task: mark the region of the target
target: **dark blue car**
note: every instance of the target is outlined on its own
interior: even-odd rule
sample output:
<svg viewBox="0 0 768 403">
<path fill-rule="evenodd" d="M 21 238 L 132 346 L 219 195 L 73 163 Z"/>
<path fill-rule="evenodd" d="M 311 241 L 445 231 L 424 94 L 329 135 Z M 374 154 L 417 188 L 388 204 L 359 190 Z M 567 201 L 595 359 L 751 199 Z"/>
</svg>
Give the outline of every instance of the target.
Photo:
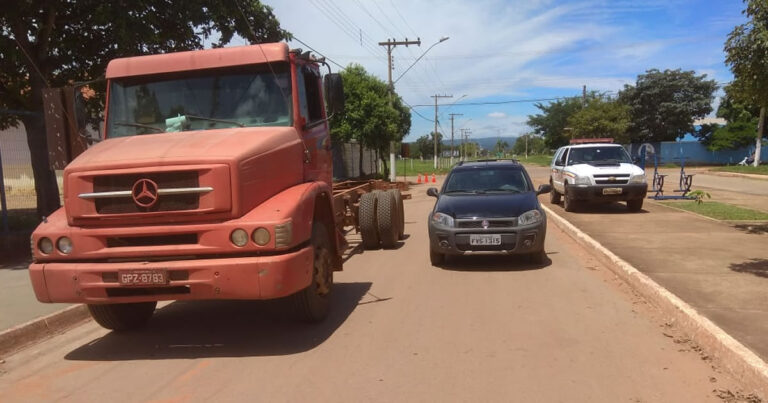
<svg viewBox="0 0 768 403">
<path fill-rule="evenodd" d="M 427 194 L 438 199 L 428 221 L 430 244 L 430 258 L 433 265 L 443 264 L 447 255 L 461 255 L 474 252 L 493 252 L 528 256 L 531 262 L 542 264 L 545 259 L 544 243 L 546 234 L 546 216 L 537 199 L 537 195 L 550 192 L 550 185 L 541 185 L 536 191 L 528 174 L 522 165 L 513 160 L 482 160 L 462 163 L 453 168 L 446 179 L 440 192 L 435 188 L 428 189 Z"/>
</svg>

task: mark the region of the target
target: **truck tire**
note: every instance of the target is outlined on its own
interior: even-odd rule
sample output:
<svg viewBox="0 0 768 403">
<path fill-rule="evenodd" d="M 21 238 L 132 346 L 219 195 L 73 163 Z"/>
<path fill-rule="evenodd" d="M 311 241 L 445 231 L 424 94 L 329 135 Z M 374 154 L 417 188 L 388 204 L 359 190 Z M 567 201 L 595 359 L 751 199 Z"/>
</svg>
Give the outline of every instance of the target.
<svg viewBox="0 0 768 403">
<path fill-rule="evenodd" d="M 377 200 L 376 193 L 364 193 L 360 198 L 358 212 L 358 222 L 361 234 L 363 247 L 366 249 L 378 249 L 380 240 L 379 241 L 377 222 Z"/>
<path fill-rule="evenodd" d="M 637 199 L 627 200 L 627 206 L 629 211 L 633 212 L 637 212 L 641 210 L 643 205 L 644 200 L 643 198 L 639 198 Z"/>
<path fill-rule="evenodd" d="M 550 181 L 551 188 L 550 195 L 550 203 L 553 204 L 559 204 L 561 200 L 561 194 L 556 190 L 552 184 L 552 181 Z"/>
<path fill-rule="evenodd" d="M 399 225 L 399 218 L 398 209 L 396 204 L 394 195 L 389 192 L 381 192 L 377 194 L 377 223 L 379 236 L 383 248 L 390 249 L 395 247 L 398 239 Z"/>
<path fill-rule="evenodd" d="M 395 202 L 397 207 L 399 220 L 398 221 L 398 239 L 400 240 L 404 239 L 404 228 L 405 224 L 404 219 L 404 210 L 403 199 L 399 189 L 390 189 L 388 192 L 392 193 L 395 198 Z"/>
<path fill-rule="evenodd" d="M 129 303 L 107 304 L 91 304 L 87 305 L 89 311 L 93 319 L 100 325 L 105 328 L 116 331 L 124 331 L 143 327 L 153 315 L 157 302 L 150 302 Z"/>
<path fill-rule="evenodd" d="M 313 247 L 313 269 L 311 282 L 309 286 L 292 296 L 296 314 L 300 320 L 310 323 L 319 323 L 327 317 L 330 305 L 330 299 L 333 282 L 332 249 L 328 233 L 323 223 L 315 222 L 312 229 L 311 243 Z"/>
</svg>

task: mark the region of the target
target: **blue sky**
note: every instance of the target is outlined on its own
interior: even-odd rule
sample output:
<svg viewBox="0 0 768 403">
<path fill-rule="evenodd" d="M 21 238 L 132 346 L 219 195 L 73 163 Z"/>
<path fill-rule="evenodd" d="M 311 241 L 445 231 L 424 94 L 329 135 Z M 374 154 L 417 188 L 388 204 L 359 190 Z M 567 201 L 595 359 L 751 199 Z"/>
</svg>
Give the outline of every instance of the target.
<svg viewBox="0 0 768 403">
<path fill-rule="evenodd" d="M 742 14 L 743 2 L 736 0 L 590 0 L 579 1 L 529 0 L 522 1 L 474 0 L 266 0 L 284 27 L 306 43 L 340 64 L 359 63 L 374 75 L 387 80 L 386 52 L 377 43 L 387 39 L 422 38 L 422 47 L 397 47 L 394 52 L 394 77 L 398 77 L 425 49 L 445 35 L 451 39 L 437 45 L 396 83 L 396 91 L 422 116 L 412 113 L 413 126 L 406 140 L 411 141 L 432 131 L 435 106 L 420 106 L 434 103 L 431 94 L 452 94 L 454 98 L 439 101 L 453 106 L 440 107 L 438 120 L 443 131 L 450 132 L 449 113 L 460 113 L 455 126 L 471 129 L 472 137 L 513 136 L 527 132 L 526 116 L 537 111 L 532 102 L 471 106 L 465 104 L 551 98 L 578 95 L 583 84 L 590 90 L 616 92 L 649 68 L 694 70 L 724 84 L 733 78 L 724 63 L 723 42 L 734 26 L 744 21 Z M 292 47 L 305 47 L 294 40 Z"/>
</svg>

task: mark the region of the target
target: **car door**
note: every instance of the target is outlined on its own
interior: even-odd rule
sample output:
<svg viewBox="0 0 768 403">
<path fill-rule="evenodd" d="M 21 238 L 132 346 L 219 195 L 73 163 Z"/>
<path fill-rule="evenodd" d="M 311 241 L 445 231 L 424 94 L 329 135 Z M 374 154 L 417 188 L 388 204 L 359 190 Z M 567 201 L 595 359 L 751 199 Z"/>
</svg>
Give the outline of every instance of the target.
<svg viewBox="0 0 768 403">
<path fill-rule="evenodd" d="M 564 187 L 563 184 L 563 171 L 565 167 L 565 162 L 567 157 L 568 149 L 567 147 L 563 147 L 557 151 L 553 159 L 551 170 L 551 178 L 553 187 L 560 192 L 563 192 Z"/>
</svg>

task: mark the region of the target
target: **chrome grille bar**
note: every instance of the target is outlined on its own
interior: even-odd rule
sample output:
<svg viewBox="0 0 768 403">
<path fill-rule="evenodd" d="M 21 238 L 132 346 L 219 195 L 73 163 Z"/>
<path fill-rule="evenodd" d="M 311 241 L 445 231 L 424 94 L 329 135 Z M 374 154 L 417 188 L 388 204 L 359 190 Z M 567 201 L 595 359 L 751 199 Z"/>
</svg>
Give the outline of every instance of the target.
<svg viewBox="0 0 768 403">
<path fill-rule="evenodd" d="M 214 190 L 212 187 L 187 187 L 185 188 L 176 188 L 158 189 L 157 191 L 158 195 L 170 195 L 193 194 L 201 194 L 208 193 Z M 129 190 L 125 191 L 116 191 L 104 192 L 82 193 L 77 196 L 82 199 L 91 199 L 114 198 L 127 198 L 132 197 L 132 192 Z"/>
</svg>

